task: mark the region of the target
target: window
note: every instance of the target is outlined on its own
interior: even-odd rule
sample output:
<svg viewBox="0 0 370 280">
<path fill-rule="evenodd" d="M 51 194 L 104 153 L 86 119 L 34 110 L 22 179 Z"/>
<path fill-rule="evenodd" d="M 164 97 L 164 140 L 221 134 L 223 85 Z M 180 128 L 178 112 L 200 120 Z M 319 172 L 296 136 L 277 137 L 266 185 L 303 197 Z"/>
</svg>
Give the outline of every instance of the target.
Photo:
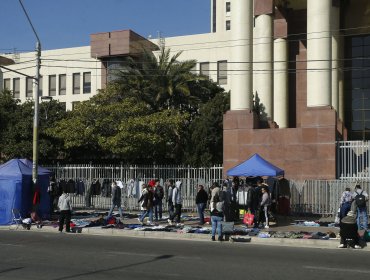
<svg viewBox="0 0 370 280">
<path fill-rule="evenodd" d="M 66 74 L 62 74 L 60 75 L 59 76 L 59 95 L 66 95 Z"/>
<path fill-rule="evenodd" d="M 345 124 L 348 129 L 349 127 L 349 136 L 350 140 L 370 140 L 370 71 L 368 68 L 368 64 L 370 60 L 370 35 L 366 35 L 364 36 L 358 36 L 347 38 L 346 45 L 346 58 L 345 67 L 350 70 L 345 72 L 345 78 L 347 82 L 345 85 L 345 111 L 348 112 L 345 119 Z"/>
<path fill-rule="evenodd" d="M 212 32 L 215 33 L 216 31 L 216 24 L 217 18 L 216 14 L 217 14 L 216 0 L 213 0 L 213 4 L 212 19 Z"/>
<path fill-rule="evenodd" d="M 64 110 L 65 112 L 66 110 L 66 102 L 59 102 L 59 104 Z"/>
<path fill-rule="evenodd" d="M 227 61 L 218 61 L 217 64 L 217 80 L 219 85 L 222 85 L 227 84 Z"/>
<path fill-rule="evenodd" d="M 30 98 L 33 97 L 33 79 L 28 77 L 26 79 L 26 97 Z"/>
<path fill-rule="evenodd" d="M 80 73 L 74 73 L 73 76 L 73 94 L 80 94 Z"/>
<path fill-rule="evenodd" d="M 91 93 L 91 72 L 86 72 L 84 73 L 83 74 L 83 92 L 84 94 L 89 93 Z"/>
<path fill-rule="evenodd" d="M 11 84 L 10 79 L 4 79 L 4 89 L 6 89 L 10 90 L 11 88 Z"/>
<path fill-rule="evenodd" d="M 76 102 L 72 102 L 72 109 L 73 111 L 80 102 L 78 101 L 74 101 Z"/>
<path fill-rule="evenodd" d="M 49 78 L 49 96 L 56 96 L 56 75 L 50 75 Z"/>
<path fill-rule="evenodd" d="M 203 63 L 200 63 L 200 75 L 203 75 L 209 77 L 210 74 L 209 69 L 209 63 L 207 62 Z"/>
<path fill-rule="evenodd" d="M 231 3 L 230 2 L 226 2 L 226 13 L 230 13 L 231 9 Z"/>
<path fill-rule="evenodd" d="M 14 78 L 13 81 L 13 97 L 16 98 L 20 98 L 20 78 Z"/>
<path fill-rule="evenodd" d="M 226 23 L 226 28 L 227 32 L 229 30 L 231 30 L 231 24 L 230 20 L 227 20 Z"/>
<path fill-rule="evenodd" d="M 39 96 L 42 96 L 43 94 L 43 78 L 41 75 L 39 78 Z"/>
</svg>

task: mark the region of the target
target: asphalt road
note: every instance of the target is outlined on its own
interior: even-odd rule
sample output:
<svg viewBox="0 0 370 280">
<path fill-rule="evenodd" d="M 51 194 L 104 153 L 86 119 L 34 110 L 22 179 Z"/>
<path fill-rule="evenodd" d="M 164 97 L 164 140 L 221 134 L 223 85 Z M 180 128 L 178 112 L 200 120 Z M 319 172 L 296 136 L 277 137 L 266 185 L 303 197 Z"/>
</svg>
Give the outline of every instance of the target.
<svg viewBox="0 0 370 280">
<path fill-rule="evenodd" d="M 230 280 L 241 279 L 282 279 L 286 280 L 295 279 L 303 280 L 308 279 L 347 279 L 370 279 L 370 253 L 362 250 L 340 249 L 318 249 L 255 245 L 246 243 L 240 243 L 197 241 L 163 240 L 158 239 L 84 235 L 80 234 L 69 234 L 11 231 L 0 231 L 0 279 L 46 279 L 51 280 L 74 279 L 152 279 L 205 279 L 209 280 L 224 279 Z"/>
</svg>

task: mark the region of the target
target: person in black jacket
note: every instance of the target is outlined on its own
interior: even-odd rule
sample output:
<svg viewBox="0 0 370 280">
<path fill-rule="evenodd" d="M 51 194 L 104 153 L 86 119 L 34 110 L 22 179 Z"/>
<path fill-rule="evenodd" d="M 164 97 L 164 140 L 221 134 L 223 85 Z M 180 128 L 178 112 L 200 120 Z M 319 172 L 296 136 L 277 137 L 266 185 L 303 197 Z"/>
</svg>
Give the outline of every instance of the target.
<svg viewBox="0 0 370 280">
<path fill-rule="evenodd" d="M 202 185 L 198 185 L 198 191 L 196 197 L 196 203 L 199 217 L 200 221 L 199 224 L 202 225 L 205 223 L 204 218 L 204 214 L 205 208 L 207 204 L 208 199 L 208 195 L 206 191 L 204 190 L 204 186 Z"/>
</svg>

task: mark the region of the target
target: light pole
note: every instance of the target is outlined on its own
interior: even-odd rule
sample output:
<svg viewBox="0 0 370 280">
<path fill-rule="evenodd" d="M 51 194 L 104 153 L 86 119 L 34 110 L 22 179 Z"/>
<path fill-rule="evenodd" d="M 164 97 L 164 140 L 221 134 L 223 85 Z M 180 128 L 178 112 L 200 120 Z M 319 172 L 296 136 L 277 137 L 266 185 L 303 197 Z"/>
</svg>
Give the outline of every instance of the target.
<svg viewBox="0 0 370 280">
<path fill-rule="evenodd" d="M 32 175 L 32 179 L 35 187 L 37 183 L 38 171 L 38 131 L 39 115 L 38 117 L 39 111 L 39 86 L 40 70 L 41 44 L 40 40 L 30 19 L 23 5 L 22 0 L 19 0 L 19 2 L 36 37 L 37 41 L 36 46 L 36 73 L 34 81 L 34 85 L 33 89 L 34 93 L 34 111 L 33 134 L 33 156 Z"/>
</svg>

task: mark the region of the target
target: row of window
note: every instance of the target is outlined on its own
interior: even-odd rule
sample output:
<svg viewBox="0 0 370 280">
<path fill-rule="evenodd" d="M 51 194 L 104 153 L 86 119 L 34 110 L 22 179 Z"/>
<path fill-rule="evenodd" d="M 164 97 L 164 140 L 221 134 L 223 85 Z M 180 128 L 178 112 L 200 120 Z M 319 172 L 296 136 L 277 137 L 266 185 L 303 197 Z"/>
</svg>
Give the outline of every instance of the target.
<svg viewBox="0 0 370 280">
<path fill-rule="evenodd" d="M 212 32 L 216 32 L 216 17 L 217 19 L 216 10 L 217 12 L 216 4 L 216 0 L 213 0 L 213 21 Z M 231 4 L 230 2 L 226 2 L 225 11 L 226 11 L 226 15 L 229 16 L 231 11 Z M 230 20 L 226 20 L 225 24 L 227 32 L 229 30 L 231 30 L 231 22 Z"/>
<path fill-rule="evenodd" d="M 227 62 L 226 60 L 224 61 L 218 61 L 217 64 L 217 82 L 219 85 L 223 85 L 227 84 Z M 205 76 L 210 77 L 210 63 L 208 62 L 203 62 L 199 64 L 200 66 L 200 71 L 199 69 L 200 74 Z"/>
<path fill-rule="evenodd" d="M 66 74 L 62 74 L 58 75 L 48 75 L 48 92 L 47 96 L 66 95 L 66 89 L 67 79 Z M 20 88 L 21 78 L 13 78 L 12 80 L 8 78 L 4 80 L 3 85 L 4 89 L 12 90 L 14 98 L 20 98 Z M 86 94 L 91 93 L 91 72 L 84 72 L 82 75 L 83 78 L 82 83 L 82 93 Z M 73 94 L 81 94 L 81 73 L 73 73 L 72 78 L 72 90 Z M 26 97 L 33 97 L 33 79 L 28 77 L 25 79 L 26 87 Z M 42 75 L 39 79 L 39 96 L 43 96 L 43 78 Z"/>
</svg>

